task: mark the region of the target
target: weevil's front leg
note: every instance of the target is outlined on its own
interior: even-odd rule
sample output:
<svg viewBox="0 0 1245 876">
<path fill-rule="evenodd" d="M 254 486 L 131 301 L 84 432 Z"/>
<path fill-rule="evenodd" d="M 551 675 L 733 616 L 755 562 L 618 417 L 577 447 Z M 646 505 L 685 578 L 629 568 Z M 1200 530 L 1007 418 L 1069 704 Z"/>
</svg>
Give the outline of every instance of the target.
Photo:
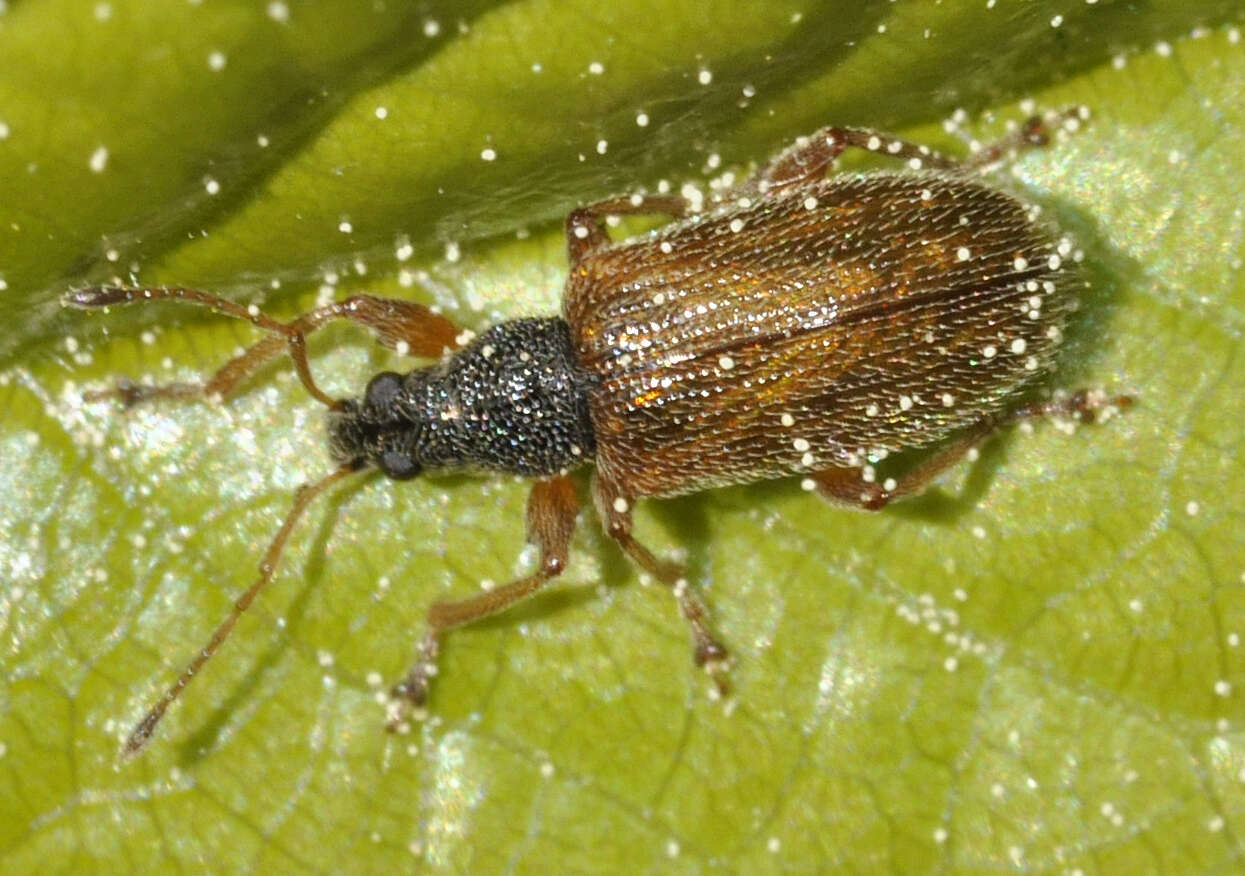
<svg viewBox="0 0 1245 876">
<path fill-rule="evenodd" d="M 432 604 L 427 615 L 427 630 L 419 647 L 418 658 L 405 680 L 394 686 L 390 692 L 396 707 L 389 723 L 389 730 L 398 729 L 409 708 L 422 706 L 426 701 L 431 680 L 436 674 L 441 638 L 446 631 L 466 625 L 501 612 L 534 593 L 565 570 L 569 554 L 569 547 L 580 505 L 570 477 L 560 476 L 533 484 L 527 505 L 526 522 L 528 541 L 537 546 L 540 552 L 539 568 L 529 576 L 463 600 Z"/>
<path fill-rule="evenodd" d="M 331 407 L 336 404 L 314 383 L 306 357 L 306 336 L 335 319 L 348 319 L 371 330 L 383 345 L 414 356 L 434 358 L 458 346 L 459 328 L 450 320 L 415 302 L 364 295 L 357 295 L 316 308 L 285 324 L 258 311 L 204 292 L 178 288 L 133 289 L 113 287 L 98 287 L 74 292 L 66 301 L 76 307 L 91 308 L 164 300 L 175 300 L 207 307 L 250 322 L 271 333 L 223 365 L 204 382 L 143 386 L 122 380 L 115 389 L 89 393 L 84 396 L 88 401 L 117 397 L 126 407 L 155 398 L 224 398 L 232 394 L 243 381 L 268 362 L 288 351 L 301 380 L 314 397 Z"/>
<path fill-rule="evenodd" d="M 848 148 L 857 148 L 883 156 L 905 161 L 915 169 L 978 170 L 993 164 L 1022 149 L 1042 147 L 1049 143 L 1052 124 L 1077 125 L 1089 115 L 1084 107 L 1076 107 L 1053 114 L 1032 116 L 1014 131 L 962 161 L 941 154 L 923 145 L 868 129 L 832 126 L 823 128 L 808 137 L 801 138 L 781 153 L 758 173 L 756 186 L 764 192 L 808 185 L 823 178 L 834 160 Z"/>
<path fill-rule="evenodd" d="M 401 354 L 422 358 L 439 358 L 445 351 L 458 349 L 461 329 L 447 318 L 416 302 L 359 294 L 340 301 L 327 304 L 299 316 L 287 324 L 292 329 L 306 336 L 335 320 L 348 320 L 369 329 L 380 344 Z M 221 367 L 206 383 L 193 385 L 206 398 L 227 398 L 250 375 L 286 350 L 288 345 L 282 336 L 270 336 L 257 342 Z"/>
<path fill-rule="evenodd" d="M 611 242 L 604 222 L 607 216 L 661 214 L 676 218 L 682 217 L 687 211 L 687 200 L 677 195 L 637 195 L 610 199 L 575 209 L 567 217 L 565 227 L 570 265 L 573 269 L 586 254 Z"/>
<path fill-rule="evenodd" d="M 593 481 L 594 502 L 607 532 L 639 567 L 670 588 L 675 596 L 682 614 L 688 623 L 694 642 L 694 662 L 711 675 L 717 687 L 718 693 L 724 696 L 730 692 L 726 671 L 729 666 L 729 655 L 726 648 L 709 629 L 707 612 L 702 602 L 691 587 L 681 566 L 660 560 L 632 535 L 632 500 L 598 471 Z"/>
<path fill-rule="evenodd" d="M 1101 412 L 1126 408 L 1132 404 L 1132 398 L 1127 396 L 1105 397 L 1081 390 L 1064 397 L 1020 406 L 1000 416 L 984 417 L 964 431 L 950 444 L 934 453 L 900 477 L 879 483 L 871 474 L 866 480 L 864 469 L 846 467 L 829 469 L 809 475 L 820 495 L 833 504 L 865 510 L 878 510 L 895 501 L 923 492 L 933 480 L 1002 428 L 1022 420 L 1046 416 L 1070 417 L 1086 423 L 1096 422 Z"/>
</svg>

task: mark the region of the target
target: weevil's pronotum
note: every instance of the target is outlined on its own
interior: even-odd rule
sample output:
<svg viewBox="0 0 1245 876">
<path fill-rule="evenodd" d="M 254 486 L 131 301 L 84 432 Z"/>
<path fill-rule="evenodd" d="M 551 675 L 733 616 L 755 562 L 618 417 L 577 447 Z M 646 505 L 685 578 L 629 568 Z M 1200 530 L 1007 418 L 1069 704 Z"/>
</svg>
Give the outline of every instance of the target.
<svg viewBox="0 0 1245 876">
<path fill-rule="evenodd" d="M 1046 144 L 1051 122 L 1075 126 L 1084 110 L 1030 120 L 1009 136 L 960 163 L 911 142 L 866 130 L 829 127 L 795 143 L 719 203 L 694 216 L 682 197 L 634 195 L 575 209 L 565 221 L 570 265 L 562 316 L 502 322 L 469 341 L 451 321 L 414 302 L 358 295 L 285 322 L 203 292 L 177 288 L 91 288 L 72 293 L 67 303 L 86 308 L 170 299 L 199 304 L 251 322 L 268 334 L 201 383 L 143 387 L 126 383 L 103 394 L 130 404 L 158 397 L 225 398 L 262 364 L 286 352 L 308 392 L 328 408 L 328 444 L 336 469 L 296 493 L 293 506 L 261 561 L 259 577 L 125 742 L 127 754 L 142 748 L 167 709 L 228 637 L 239 617 L 269 581 L 292 528 L 313 498 L 353 472 L 374 468 L 393 479 L 463 470 L 520 474 L 535 479 L 527 505 L 527 537 L 540 551 L 539 566 L 528 576 L 466 599 L 432 604 L 415 666 L 393 690 L 396 723 L 408 708 L 424 705 L 445 631 L 497 613 L 538 590 L 565 570 L 580 504 L 570 470 L 595 463 L 590 493 L 605 529 L 637 566 L 671 587 L 693 636 L 695 662 L 713 671 L 723 691 L 726 650 L 711 631 L 704 607 L 676 565 L 658 559 L 632 532 L 636 501 L 790 475 L 834 503 L 872 510 L 917 492 L 997 428 L 1018 419 L 1054 411 L 1089 417 L 1098 403 L 1082 392 L 1057 402 L 1021 404 L 1021 395 L 1049 371 L 1083 282 L 1072 268 L 1073 245 L 1038 218 L 1038 211 L 982 180 L 982 173 L 1023 147 Z M 374 375 L 359 399 L 333 399 L 317 386 L 307 361 L 305 336 L 334 319 L 351 320 L 372 330 L 383 344 L 437 362 L 404 374 Z M 902 161 L 905 169 L 826 177 L 832 161 L 850 146 Z M 676 221 L 633 240 L 611 242 L 603 220 L 619 214 L 665 214 Z M 879 481 L 873 465 L 890 453 L 929 451 L 906 475 Z"/>
</svg>

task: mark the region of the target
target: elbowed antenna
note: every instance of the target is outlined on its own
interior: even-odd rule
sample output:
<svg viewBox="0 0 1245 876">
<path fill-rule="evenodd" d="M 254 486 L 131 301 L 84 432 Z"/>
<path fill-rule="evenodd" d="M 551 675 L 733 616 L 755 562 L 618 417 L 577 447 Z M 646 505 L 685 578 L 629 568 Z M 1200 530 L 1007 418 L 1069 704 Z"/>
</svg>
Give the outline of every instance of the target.
<svg viewBox="0 0 1245 876">
<path fill-rule="evenodd" d="M 128 290 L 117 287 L 90 287 L 84 289 L 72 291 L 63 297 L 62 302 L 67 306 L 72 306 L 85 309 L 110 306 L 129 302 Z"/>
<path fill-rule="evenodd" d="M 288 336 L 293 330 L 285 324 L 266 315 L 256 307 L 248 307 L 212 294 L 182 287 L 134 287 L 96 286 L 74 291 L 65 296 L 63 300 L 66 305 L 87 309 L 164 300 L 173 300 L 205 306 L 230 316 L 248 321 L 261 328 Z"/>
<path fill-rule="evenodd" d="M 208 307 L 215 311 L 250 322 L 259 328 L 284 337 L 300 381 L 313 397 L 331 409 L 340 409 L 341 402 L 330 397 L 319 388 L 311 374 L 306 355 L 306 329 L 298 325 L 281 322 L 265 314 L 254 305 L 244 306 L 212 294 L 182 287 L 144 287 L 134 288 L 107 286 L 87 287 L 70 293 L 62 299 L 64 304 L 84 309 L 91 309 L 164 300 L 172 300 Z"/>
<path fill-rule="evenodd" d="M 343 465 L 319 481 L 300 487 L 295 494 L 292 507 L 265 553 L 259 567 L 259 577 L 236 601 L 230 612 L 217 628 L 204 646 L 188 664 L 175 681 L 135 727 L 125 742 L 123 753 L 126 758 L 134 756 L 145 746 L 165 713 L 230 635 L 239 618 L 273 577 L 278 562 L 291 532 L 304 511 L 313 499 L 339 480 L 359 469 L 353 465 Z"/>
</svg>

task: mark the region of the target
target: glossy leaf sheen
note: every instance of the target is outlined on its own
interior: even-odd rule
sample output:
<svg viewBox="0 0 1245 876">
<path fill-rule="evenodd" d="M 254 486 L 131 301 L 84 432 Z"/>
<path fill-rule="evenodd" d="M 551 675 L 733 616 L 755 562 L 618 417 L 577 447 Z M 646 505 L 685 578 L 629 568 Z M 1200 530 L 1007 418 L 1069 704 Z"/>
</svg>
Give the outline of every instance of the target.
<svg viewBox="0 0 1245 876">
<path fill-rule="evenodd" d="M 691 871 L 1218 872 L 1239 869 L 1245 814 L 1243 517 L 1241 361 L 1245 53 L 1228 2 L 961 4 L 642 2 L 623 5 L 551 2 L 397 4 L 20 0 L 0 7 L 0 406 L 0 869 L 297 871 Z M 56 302 L 68 287 L 115 278 L 202 286 L 288 314 L 314 300 L 319 284 L 434 301 L 475 329 L 499 317 L 555 311 L 566 266 L 557 222 L 574 203 L 755 162 L 822 123 L 877 125 L 954 148 L 937 124 L 958 105 L 995 114 L 972 131 L 983 139 L 1024 114 L 1024 95 L 1047 107 L 1086 102 L 1095 114 L 1086 132 L 1017 164 L 1015 184 L 1080 238 L 1093 285 L 1059 381 L 1136 393 L 1141 404 L 1123 418 L 1068 436 L 1046 423 L 1008 436 L 930 495 L 872 516 L 830 509 L 783 481 L 640 505 L 638 531 L 664 553 L 681 548 L 736 659 L 734 711 L 709 700 L 669 594 L 645 586 L 586 514 L 564 584 L 507 616 L 452 636 L 434 692 L 434 722 L 388 737 L 375 694 L 407 668 L 428 602 L 521 574 L 523 484 L 459 479 L 394 485 L 367 478 L 311 510 L 274 583 L 136 761 L 118 761 L 121 739 L 244 587 L 295 486 L 326 471 L 320 411 L 284 368 L 274 368 L 227 408 L 162 403 L 125 413 L 80 398 L 115 375 L 185 380 L 255 337 L 248 326 L 195 311 L 62 312 Z M 314 368 L 331 392 L 357 392 L 370 372 L 401 363 L 346 328 L 313 342 Z"/>
</svg>

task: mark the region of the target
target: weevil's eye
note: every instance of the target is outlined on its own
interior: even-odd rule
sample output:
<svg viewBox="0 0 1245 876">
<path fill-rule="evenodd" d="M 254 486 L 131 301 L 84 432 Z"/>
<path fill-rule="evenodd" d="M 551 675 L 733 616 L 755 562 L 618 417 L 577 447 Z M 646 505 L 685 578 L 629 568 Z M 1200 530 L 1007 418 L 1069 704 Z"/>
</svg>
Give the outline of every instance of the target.
<svg viewBox="0 0 1245 876">
<path fill-rule="evenodd" d="M 402 451 L 389 449 L 381 452 L 376 461 L 378 468 L 387 476 L 396 480 L 403 480 L 412 478 L 420 474 L 421 468 L 418 462 Z"/>
<path fill-rule="evenodd" d="M 365 391 L 365 403 L 374 409 L 383 410 L 389 410 L 396 399 L 401 395 L 403 387 L 403 377 L 395 372 L 381 372 L 374 376 L 369 382 Z"/>
</svg>

